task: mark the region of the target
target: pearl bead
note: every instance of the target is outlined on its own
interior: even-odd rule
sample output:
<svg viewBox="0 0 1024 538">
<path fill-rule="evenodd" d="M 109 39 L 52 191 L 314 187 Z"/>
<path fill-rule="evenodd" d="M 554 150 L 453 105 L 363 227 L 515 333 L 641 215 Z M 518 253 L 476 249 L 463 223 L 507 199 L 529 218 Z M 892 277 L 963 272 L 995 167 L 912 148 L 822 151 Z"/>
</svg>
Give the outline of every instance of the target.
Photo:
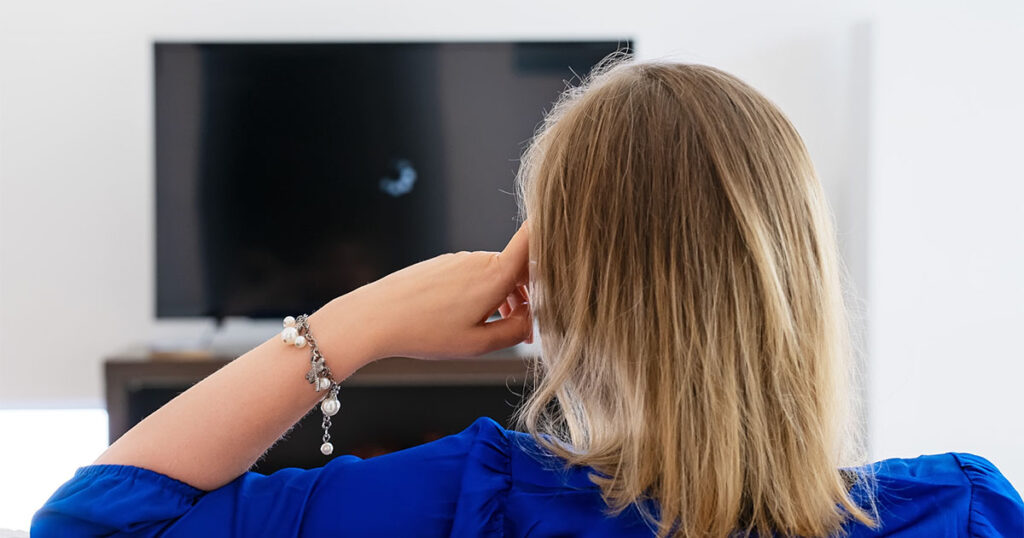
<svg viewBox="0 0 1024 538">
<path fill-rule="evenodd" d="M 327 416 L 333 416 L 337 414 L 340 410 L 341 406 L 339 400 L 335 397 L 331 397 L 322 401 L 321 408 L 322 412 Z"/>
<path fill-rule="evenodd" d="M 287 344 L 293 344 L 298 336 L 298 330 L 294 327 L 286 327 L 281 334 L 282 341 Z"/>
<path fill-rule="evenodd" d="M 288 316 L 284 318 L 283 322 L 283 326 L 286 327 L 294 327 L 296 323 L 296 319 L 292 316 Z"/>
<path fill-rule="evenodd" d="M 326 390 L 330 388 L 332 383 L 330 379 L 325 377 L 318 378 L 318 390 L 321 391 Z"/>
<path fill-rule="evenodd" d="M 330 442 L 326 442 L 321 445 L 320 449 L 323 455 L 328 455 L 332 454 L 333 450 L 333 446 Z"/>
<path fill-rule="evenodd" d="M 303 335 L 298 335 L 294 340 L 293 344 L 297 348 L 301 348 L 305 346 L 306 344 L 306 339 Z"/>
</svg>

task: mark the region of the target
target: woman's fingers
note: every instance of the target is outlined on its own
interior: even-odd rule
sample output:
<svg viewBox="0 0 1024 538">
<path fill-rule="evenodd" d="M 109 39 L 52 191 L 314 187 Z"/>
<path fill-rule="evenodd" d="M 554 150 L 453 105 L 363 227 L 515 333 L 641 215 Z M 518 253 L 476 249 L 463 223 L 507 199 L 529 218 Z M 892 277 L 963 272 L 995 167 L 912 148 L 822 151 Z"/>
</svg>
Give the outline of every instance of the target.
<svg viewBox="0 0 1024 538">
<path fill-rule="evenodd" d="M 499 262 L 503 270 L 511 278 L 513 283 L 518 286 L 527 283 L 529 278 L 529 257 L 528 234 L 528 221 L 524 221 L 517 232 L 514 235 L 504 249 L 498 256 Z"/>
<path fill-rule="evenodd" d="M 533 327 L 531 306 L 530 306 L 526 290 L 526 286 L 517 286 L 516 291 L 510 296 L 510 300 L 514 300 L 515 304 L 512 308 L 512 315 L 515 315 L 515 310 L 523 310 L 529 324 L 529 328 L 527 332 L 527 337 L 523 340 L 527 343 L 532 343 L 533 339 L 533 335 L 532 331 Z"/>
<path fill-rule="evenodd" d="M 528 303 L 527 295 L 525 286 L 517 286 L 505 299 L 499 308 L 499 312 L 502 318 L 508 317 L 510 313 L 523 305 Z"/>
<path fill-rule="evenodd" d="M 527 222 L 524 222 L 513 236 L 502 252 L 498 254 L 499 263 L 503 271 L 512 281 L 514 287 L 498 310 L 503 319 L 509 318 L 519 307 L 528 301 L 525 284 L 529 278 L 529 255 Z"/>
<path fill-rule="evenodd" d="M 528 303 L 525 297 L 521 292 L 521 288 L 517 286 L 517 288 L 509 295 L 507 299 L 510 305 L 512 312 L 522 307 Z"/>
<path fill-rule="evenodd" d="M 524 316 L 526 321 L 529 325 L 524 339 L 514 342 L 512 345 L 521 341 L 528 343 L 532 342 L 532 314 L 529 310 L 529 304 L 526 298 L 525 286 L 518 286 L 515 290 L 506 297 L 506 299 L 499 308 L 499 312 L 503 319 L 508 319 L 514 316 Z M 490 324 L 496 323 L 492 321 Z"/>
<path fill-rule="evenodd" d="M 487 323 L 478 329 L 478 338 L 482 339 L 482 348 L 485 352 L 513 346 L 522 342 L 532 340 L 532 319 L 527 305 L 521 305 L 503 319 Z"/>
</svg>

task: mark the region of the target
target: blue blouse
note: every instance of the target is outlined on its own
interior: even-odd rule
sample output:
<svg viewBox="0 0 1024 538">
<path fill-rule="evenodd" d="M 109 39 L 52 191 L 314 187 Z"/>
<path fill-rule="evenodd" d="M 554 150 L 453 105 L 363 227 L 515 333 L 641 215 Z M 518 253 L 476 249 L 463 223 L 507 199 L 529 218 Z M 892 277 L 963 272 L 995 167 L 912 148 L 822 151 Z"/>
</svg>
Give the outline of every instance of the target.
<svg viewBox="0 0 1024 538">
<path fill-rule="evenodd" d="M 315 470 L 285 469 L 266 475 L 249 471 L 221 488 L 206 492 L 161 474 L 134 466 L 94 465 L 80 468 L 34 515 L 30 534 L 35 538 L 58 536 L 164 536 L 169 537 L 250 536 L 455 536 L 565 536 L 624 537 L 653 535 L 633 508 L 612 519 L 603 515 L 599 489 L 591 483 L 583 467 L 566 471 L 537 457 L 537 445 L 528 434 L 506 430 L 489 418 L 480 418 L 464 431 L 414 448 L 363 460 L 354 456 L 342 456 Z M 986 459 L 968 454 L 951 453 L 907 459 L 892 459 L 873 464 L 877 479 L 876 497 L 883 528 L 877 531 L 850 522 L 849 536 L 921 536 L 1024 537 L 1024 502 L 1005 477 Z"/>
</svg>

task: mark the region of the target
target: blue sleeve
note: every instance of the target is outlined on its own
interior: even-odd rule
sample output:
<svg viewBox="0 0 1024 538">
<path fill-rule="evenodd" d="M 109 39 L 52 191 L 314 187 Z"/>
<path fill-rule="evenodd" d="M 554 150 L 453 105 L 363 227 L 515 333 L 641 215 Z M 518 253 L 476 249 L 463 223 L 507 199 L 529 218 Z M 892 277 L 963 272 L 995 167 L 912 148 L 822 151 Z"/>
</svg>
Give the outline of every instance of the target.
<svg viewBox="0 0 1024 538">
<path fill-rule="evenodd" d="M 33 518 L 32 537 L 56 536 L 282 536 L 364 535 L 399 536 L 479 535 L 480 530 L 501 525 L 502 505 L 499 495 L 509 484 L 504 430 L 491 419 L 481 418 L 463 432 L 406 450 L 364 460 L 350 455 L 336 458 L 323 467 L 309 470 L 284 469 L 269 475 L 248 472 L 215 491 L 205 492 L 156 472 L 129 466 L 103 465 L 83 467 L 45 503 Z"/>
<path fill-rule="evenodd" d="M 190 509 L 203 492 L 186 484 L 158 473 L 137 467 L 114 465 L 94 465 L 80 468 L 72 478 L 60 487 L 33 517 L 30 536 L 43 538 L 61 536 L 106 536 L 119 534 L 123 536 L 154 536 L 159 534 L 175 520 Z"/>
<path fill-rule="evenodd" d="M 958 453 L 954 455 L 971 485 L 971 497 L 968 528 L 969 535 L 973 537 L 1008 537 L 1013 536 L 1024 537 L 1024 501 L 1005 476 L 988 459 L 972 454 Z"/>
</svg>

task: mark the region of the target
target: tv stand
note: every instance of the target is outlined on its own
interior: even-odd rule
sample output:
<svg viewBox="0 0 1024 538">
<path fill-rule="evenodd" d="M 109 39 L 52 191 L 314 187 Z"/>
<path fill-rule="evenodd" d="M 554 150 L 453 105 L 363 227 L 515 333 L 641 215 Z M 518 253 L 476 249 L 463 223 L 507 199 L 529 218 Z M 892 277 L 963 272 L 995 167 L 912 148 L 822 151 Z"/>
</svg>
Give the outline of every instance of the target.
<svg viewBox="0 0 1024 538">
<path fill-rule="evenodd" d="M 463 430 L 478 416 L 489 416 L 507 427 L 512 427 L 512 415 L 528 386 L 527 379 L 531 359 L 506 350 L 478 358 L 442 361 L 390 358 L 377 361 L 362 368 L 342 383 L 342 412 L 334 418 L 335 455 L 353 454 L 363 457 L 370 457 L 411 446 Z M 234 359 L 226 355 L 139 351 L 112 356 L 105 361 L 104 368 L 109 426 L 109 439 L 111 443 L 138 422 L 178 394 Z M 286 467 L 308 468 L 322 465 L 331 459 L 319 454 L 320 418 L 316 413 L 308 413 L 253 469 L 260 472 L 269 472 Z"/>
</svg>

